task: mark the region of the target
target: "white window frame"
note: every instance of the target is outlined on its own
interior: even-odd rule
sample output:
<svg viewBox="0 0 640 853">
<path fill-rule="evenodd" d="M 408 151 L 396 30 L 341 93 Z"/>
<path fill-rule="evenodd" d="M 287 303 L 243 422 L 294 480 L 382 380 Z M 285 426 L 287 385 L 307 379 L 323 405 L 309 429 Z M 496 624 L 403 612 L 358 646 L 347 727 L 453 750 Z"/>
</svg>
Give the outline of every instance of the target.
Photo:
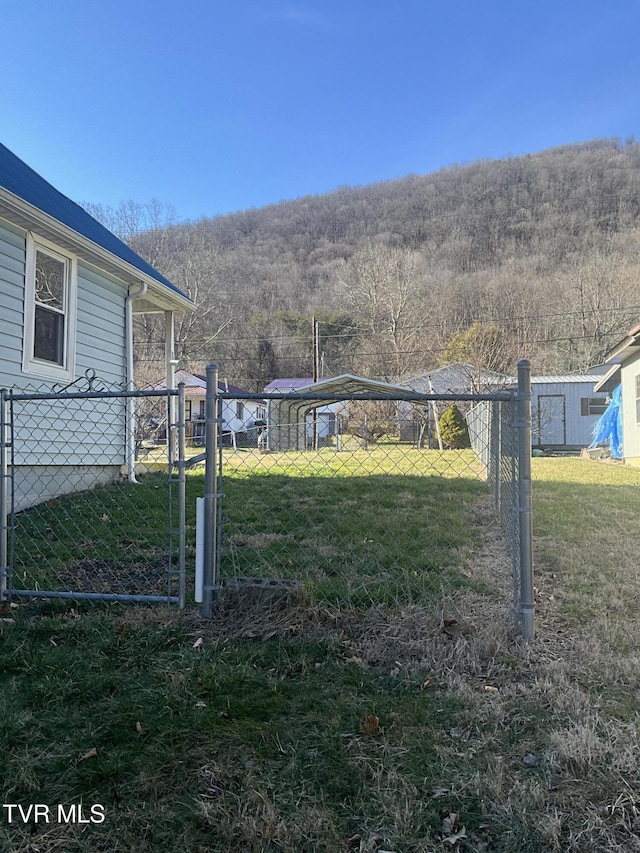
<svg viewBox="0 0 640 853">
<path fill-rule="evenodd" d="M 71 380 L 75 377 L 77 286 L 77 258 L 47 240 L 28 233 L 26 243 L 25 286 L 23 351 L 22 370 L 24 374 L 50 379 Z M 63 365 L 34 357 L 35 332 L 36 286 L 36 254 L 37 250 L 65 263 L 65 278 L 63 289 L 64 336 L 63 345 Z"/>
</svg>

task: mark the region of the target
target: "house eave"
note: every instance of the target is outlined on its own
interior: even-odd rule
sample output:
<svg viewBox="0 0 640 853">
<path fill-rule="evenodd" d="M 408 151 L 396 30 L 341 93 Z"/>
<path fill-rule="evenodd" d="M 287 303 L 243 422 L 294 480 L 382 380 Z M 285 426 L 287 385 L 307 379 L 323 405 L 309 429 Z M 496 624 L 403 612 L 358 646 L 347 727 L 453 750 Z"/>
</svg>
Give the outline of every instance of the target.
<svg viewBox="0 0 640 853">
<path fill-rule="evenodd" d="M 605 363 L 611 363 L 617 360 L 622 361 L 629 357 L 628 350 L 635 348 L 640 347 L 640 324 L 638 324 L 630 329 L 626 337 L 607 353 L 605 357 Z"/>
<path fill-rule="evenodd" d="M 196 306 L 189 298 L 171 290 L 148 274 L 110 252 L 76 231 L 0 186 L 0 217 L 26 231 L 37 230 L 38 235 L 55 243 L 62 248 L 74 253 L 79 258 L 110 273 L 129 285 L 146 283 L 148 288 L 145 300 L 146 308 L 140 309 L 142 302 L 134 304 L 134 313 L 145 311 L 194 311 Z"/>
</svg>

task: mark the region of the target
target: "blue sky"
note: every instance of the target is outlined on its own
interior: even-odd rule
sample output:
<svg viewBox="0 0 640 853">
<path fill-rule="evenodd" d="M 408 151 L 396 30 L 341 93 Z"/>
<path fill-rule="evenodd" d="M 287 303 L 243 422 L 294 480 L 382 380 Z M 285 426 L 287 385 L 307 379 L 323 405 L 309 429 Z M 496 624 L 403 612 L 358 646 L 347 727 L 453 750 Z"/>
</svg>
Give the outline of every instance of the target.
<svg viewBox="0 0 640 853">
<path fill-rule="evenodd" d="M 155 198 L 175 208 L 180 219 L 193 219 L 329 191 L 343 185 L 362 185 L 484 158 L 499 158 L 595 138 L 640 136 L 640 3 L 636 0 L 537 0 L 533 2 L 456 0 L 149 0 L 24 0 L 3 4 L 0 100 L 0 140 L 71 199 L 115 206 L 128 198 L 142 203 Z"/>
</svg>

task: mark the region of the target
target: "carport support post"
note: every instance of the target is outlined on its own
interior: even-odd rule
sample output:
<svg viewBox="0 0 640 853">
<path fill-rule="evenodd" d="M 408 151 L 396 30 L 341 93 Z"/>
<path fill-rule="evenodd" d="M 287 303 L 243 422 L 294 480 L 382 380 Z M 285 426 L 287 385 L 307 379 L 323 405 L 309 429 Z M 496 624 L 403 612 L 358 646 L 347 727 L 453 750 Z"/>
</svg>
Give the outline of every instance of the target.
<svg viewBox="0 0 640 853">
<path fill-rule="evenodd" d="M 218 369 L 216 364 L 209 364 L 206 369 L 205 426 L 205 447 L 206 453 L 205 476 L 204 513 L 203 583 L 202 617 L 211 617 L 214 597 L 219 588 L 217 547 L 218 543 L 218 481 Z"/>
<path fill-rule="evenodd" d="M 532 532 L 531 430 L 531 363 L 527 360 L 520 360 L 518 364 L 517 416 L 518 448 L 518 503 L 520 574 L 520 606 L 521 628 L 524 639 L 531 640 L 535 637 L 534 616 L 535 607 L 533 577 Z"/>
</svg>

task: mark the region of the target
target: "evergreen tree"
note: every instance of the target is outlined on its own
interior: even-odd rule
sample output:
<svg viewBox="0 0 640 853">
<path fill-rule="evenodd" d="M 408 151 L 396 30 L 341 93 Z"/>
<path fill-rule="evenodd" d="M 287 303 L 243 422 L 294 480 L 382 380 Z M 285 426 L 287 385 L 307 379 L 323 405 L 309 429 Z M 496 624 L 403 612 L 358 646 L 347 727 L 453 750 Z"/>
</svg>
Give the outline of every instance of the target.
<svg viewBox="0 0 640 853">
<path fill-rule="evenodd" d="M 442 415 L 439 422 L 442 441 L 447 448 L 453 449 L 470 448 L 470 441 L 468 428 L 464 417 L 456 405 L 452 404 Z"/>
</svg>

